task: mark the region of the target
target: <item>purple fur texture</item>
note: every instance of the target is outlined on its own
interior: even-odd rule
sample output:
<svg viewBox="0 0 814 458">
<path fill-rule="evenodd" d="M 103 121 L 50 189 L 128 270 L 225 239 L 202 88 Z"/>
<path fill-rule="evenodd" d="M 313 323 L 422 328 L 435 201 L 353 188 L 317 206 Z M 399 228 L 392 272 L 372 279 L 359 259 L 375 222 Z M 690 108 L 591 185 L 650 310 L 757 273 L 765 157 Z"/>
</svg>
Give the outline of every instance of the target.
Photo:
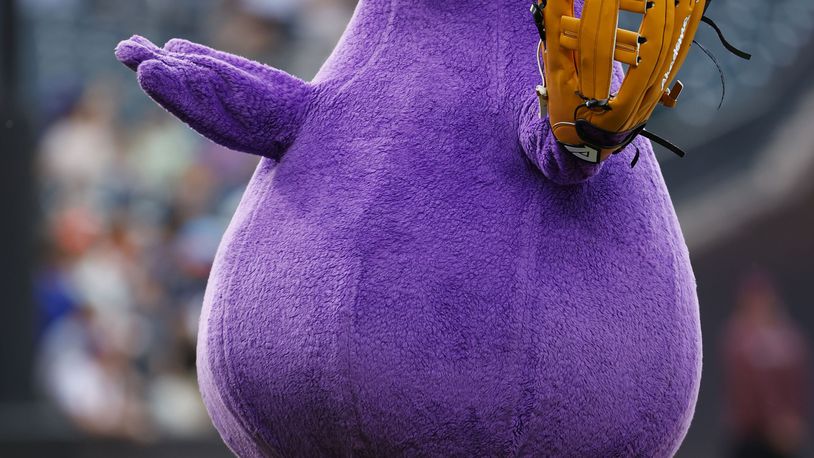
<svg viewBox="0 0 814 458">
<path fill-rule="evenodd" d="M 208 287 L 199 335 L 199 375 L 202 394 L 216 426 L 233 452 L 244 457 L 277 456 L 670 456 L 679 448 L 693 414 L 702 369 L 699 312 L 687 250 L 650 144 L 642 139 L 598 167 L 578 160 L 556 147 L 547 122 L 539 118 L 535 87 L 539 81 L 534 56 L 537 34 L 528 10 L 529 0 L 362 0 L 344 36 L 316 79 L 309 83 L 251 61 L 176 39 L 161 49 L 136 36 L 117 47 L 117 58 L 138 72 L 140 85 L 161 105 L 207 137 L 233 149 L 264 156 L 219 249 Z M 643 153 L 635 170 L 628 166 L 634 146 Z"/>
</svg>

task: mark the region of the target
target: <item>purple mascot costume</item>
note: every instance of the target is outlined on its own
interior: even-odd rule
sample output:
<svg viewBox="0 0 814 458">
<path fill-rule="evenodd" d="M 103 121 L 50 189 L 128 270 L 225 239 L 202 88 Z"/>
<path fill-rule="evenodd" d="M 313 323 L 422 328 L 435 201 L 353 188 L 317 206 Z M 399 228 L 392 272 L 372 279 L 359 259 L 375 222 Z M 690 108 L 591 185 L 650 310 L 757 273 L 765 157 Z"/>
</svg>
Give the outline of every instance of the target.
<svg viewBox="0 0 814 458">
<path fill-rule="evenodd" d="M 140 85 L 153 99 L 204 136 L 235 150 L 264 156 L 221 244 L 210 279 L 200 326 L 198 365 L 200 387 L 213 422 L 230 448 L 240 457 L 395 456 L 473 457 L 478 456 L 670 456 L 676 452 L 691 422 L 700 381 L 701 351 L 698 305 L 687 250 L 650 143 L 639 136 L 629 150 L 595 166 L 563 152 L 539 114 L 534 88 L 539 78 L 534 58 L 538 35 L 528 13 L 529 0 L 361 0 L 349 28 L 313 82 L 304 82 L 281 71 L 180 39 L 160 48 L 138 36 L 119 44 L 117 58 L 137 72 Z M 638 167 L 629 167 L 633 148 L 642 151 Z"/>
</svg>

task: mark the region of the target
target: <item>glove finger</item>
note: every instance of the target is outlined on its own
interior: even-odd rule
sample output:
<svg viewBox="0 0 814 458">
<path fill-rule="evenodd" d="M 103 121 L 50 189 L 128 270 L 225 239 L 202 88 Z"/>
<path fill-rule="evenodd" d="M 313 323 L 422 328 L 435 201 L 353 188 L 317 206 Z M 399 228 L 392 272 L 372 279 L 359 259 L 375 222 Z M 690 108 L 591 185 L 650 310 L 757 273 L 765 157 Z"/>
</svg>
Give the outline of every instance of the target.
<svg viewBox="0 0 814 458">
<path fill-rule="evenodd" d="M 619 0 L 596 0 L 585 4 L 580 21 L 579 34 L 578 63 L 578 74 L 581 75 L 579 89 L 582 96 L 588 99 L 607 100 L 610 95 L 618 22 Z"/>
<path fill-rule="evenodd" d="M 673 36 L 670 47 L 671 51 L 670 57 L 658 74 L 662 75 L 655 85 L 650 88 L 644 98 L 638 110 L 636 117 L 639 123 L 646 121 L 651 115 L 663 95 L 669 88 L 683 64 L 688 54 L 702 17 L 704 13 L 704 3 L 697 3 L 693 0 L 679 0 L 676 10 L 676 18 Z"/>
<path fill-rule="evenodd" d="M 611 103 L 611 111 L 603 114 L 600 127 L 610 131 L 622 132 L 636 127 L 636 115 L 648 88 L 652 86 L 664 76 L 659 74 L 666 60 L 672 57 L 672 50 L 670 46 L 673 34 L 675 10 L 674 0 L 651 0 L 652 6 L 644 14 L 639 34 L 647 41 L 640 46 L 639 61 L 637 65 L 629 67 L 626 77 L 618 93 Z"/>
<path fill-rule="evenodd" d="M 546 38 L 544 58 L 545 77 L 549 96 L 548 110 L 550 123 L 553 131 L 559 141 L 566 144 L 576 145 L 582 143 L 573 127 L 573 110 L 583 101 L 575 94 L 579 90 L 574 50 L 563 45 L 565 41 L 573 38 L 566 34 L 563 28 L 563 20 L 574 16 L 574 0 L 563 0 L 561 1 L 549 1 L 543 10 L 546 28 Z"/>
</svg>

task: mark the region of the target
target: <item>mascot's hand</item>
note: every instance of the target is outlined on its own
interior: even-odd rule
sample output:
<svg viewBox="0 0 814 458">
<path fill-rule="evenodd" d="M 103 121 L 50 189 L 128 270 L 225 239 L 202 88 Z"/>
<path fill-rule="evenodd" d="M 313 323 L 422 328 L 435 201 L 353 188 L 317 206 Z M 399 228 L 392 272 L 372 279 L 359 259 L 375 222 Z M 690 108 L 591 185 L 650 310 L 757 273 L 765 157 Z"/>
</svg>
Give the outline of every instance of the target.
<svg viewBox="0 0 814 458">
<path fill-rule="evenodd" d="M 162 49 L 143 37 L 135 36 L 120 43 L 116 49 L 116 56 L 125 65 L 137 72 L 139 83 L 146 93 L 166 109 L 206 137 L 231 149 L 278 159 L 293 142 L 307 114 L 311 99 L 311 87 L 304 82 L 284 72 L 246 59 L 182 40 L 172 40 Z"/>
</svg>

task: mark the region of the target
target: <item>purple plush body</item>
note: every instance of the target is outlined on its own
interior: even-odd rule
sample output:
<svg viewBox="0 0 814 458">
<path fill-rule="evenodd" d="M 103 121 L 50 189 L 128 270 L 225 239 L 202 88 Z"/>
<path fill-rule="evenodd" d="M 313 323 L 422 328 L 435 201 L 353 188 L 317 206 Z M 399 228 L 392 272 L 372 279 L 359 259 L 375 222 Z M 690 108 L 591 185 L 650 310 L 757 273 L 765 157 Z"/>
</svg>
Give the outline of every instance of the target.
<svg viewBox="0 0 814 458">
<path fill-rule="evenodd" d="M 116 50 L 120 60 L 137 71 L 141 86 L 159 103 L 205 136 L 234 149 L 264 156 L 223 241 L 210 278 L 199 335 L 199 380 L 204 399 L 223 440 L 240 456 L 669 456 L 678 449 L 692 418 L 700 377 L 701 351 L 698 306 L 687 250 L 650 144 L 642 139 L 598 167 L 584 163 L 560 150 L 539 114 L 534 88 L 539 79 L 534 58 L 537 34 L 528 12 L 529 0 L 362 0 L 342 40 L 314 81 L 307 83 L 268 67 L 178 39 L 159 49 L 141 37 L 125 41 Z M 642 150 L 638 167 L 630 168 L 633 147 Z"/>
</svg>

